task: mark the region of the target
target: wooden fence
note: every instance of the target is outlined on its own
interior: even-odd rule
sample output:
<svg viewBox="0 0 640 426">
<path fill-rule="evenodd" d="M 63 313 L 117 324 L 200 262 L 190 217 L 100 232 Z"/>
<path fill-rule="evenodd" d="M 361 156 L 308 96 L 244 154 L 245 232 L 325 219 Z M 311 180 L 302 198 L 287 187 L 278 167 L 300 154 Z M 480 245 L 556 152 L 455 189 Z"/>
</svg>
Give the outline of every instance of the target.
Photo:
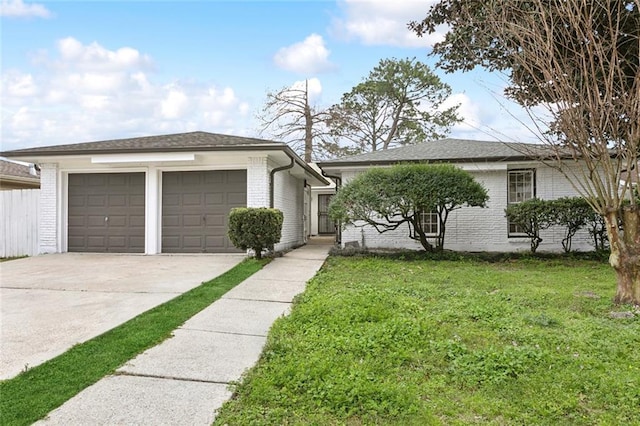
<svg viewBox="0 0 640 426">
<path fill-rule="evenodd" d="M 23 189 L 21 190 L 12 190 L 0 191 L 0 257 L 33 256 L 38 254 L 39 247 L 38 228 L 39 206 L 39 201 L 40 189 Z"/>
</svg>

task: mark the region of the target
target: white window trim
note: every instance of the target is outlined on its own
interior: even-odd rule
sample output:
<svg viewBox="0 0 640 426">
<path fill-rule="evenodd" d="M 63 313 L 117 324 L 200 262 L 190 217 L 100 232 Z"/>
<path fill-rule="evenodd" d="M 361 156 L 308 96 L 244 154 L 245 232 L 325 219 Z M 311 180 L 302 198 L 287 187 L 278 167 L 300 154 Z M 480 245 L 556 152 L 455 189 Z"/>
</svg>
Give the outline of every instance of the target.
<svg viewBox="0 0 640 426">
<path fill-rule="evenodd" d="M 536 197 L 536 168 L 527 168 L 525 169 L 511 169 L 507 171 L 507 206 L 521 203 L 523 201 L 516 201 L 514 202 L 509 199 L 511 191 L 510 190 L 510 181 L 512 174 L 519 173 L 526 173 L 530 174 L 531 178 L 531 195 L 531 199 Z M 509 238 L 520 238 L 527 237 L 527 233 L 517 232 L 511 232 L 511 224 L 507 219 L 507 234 Z"/>
</svg>

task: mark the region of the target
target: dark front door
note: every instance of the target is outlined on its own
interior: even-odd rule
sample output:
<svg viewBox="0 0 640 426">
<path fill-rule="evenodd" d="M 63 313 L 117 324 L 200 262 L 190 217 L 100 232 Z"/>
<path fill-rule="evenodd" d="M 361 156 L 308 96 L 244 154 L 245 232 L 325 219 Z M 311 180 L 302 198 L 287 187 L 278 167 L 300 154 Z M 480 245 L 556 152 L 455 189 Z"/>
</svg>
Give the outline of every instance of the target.
<svg viewBox="0 0 640 426">
<path fill-rule="evenodd" d="M 333 220 L 329 217 L 328 212 L 328 207 L 331 200 L 333 194 L 322 194 L 318 196 L 318 234 L 335 234 L 335 224 Z"/>
<path fill-rule="evenodd" d="M 164 172 L 162 180 L 162 252 L 171 253 L 218 253 L 239 251 L 230 242 L 227 236 L 228 216 L 231 209 L 235 207 L 246 207 L 246 195 L 247 189 L 246 170 L 228 170 L 226 171 L 196 171 Z"/>
<path fill-rule="evenodd" d="M 68 174 L 68 252 L 98 252 L 143 253 L 145 246 L 145 173 L 98 173 L 94 174 Z"/>
</svg>

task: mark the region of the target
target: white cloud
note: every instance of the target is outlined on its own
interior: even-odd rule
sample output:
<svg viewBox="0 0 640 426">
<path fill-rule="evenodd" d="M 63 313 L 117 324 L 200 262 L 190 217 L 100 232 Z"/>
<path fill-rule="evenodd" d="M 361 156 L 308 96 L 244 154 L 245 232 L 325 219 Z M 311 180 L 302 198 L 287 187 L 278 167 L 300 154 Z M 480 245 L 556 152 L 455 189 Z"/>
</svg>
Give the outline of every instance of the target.
<svg viewBox="0 0 640 426">
<path fill-rule="evenodd" d="M 72 37 L 68 37 L 57 42 L 57 44 L 61 59 L 57 65 L 63 68 L 69 65 L 85 70 L 114 71 L 123 70 L 127 70 L 134 67 L 148 68 L 151 64 L 151 60 L 147 55 L 143 55 L 137 50 L 130 47 L 123 47 L 113 51 L 107 49 L 95 42 L 88 45 L 84 45 L 79 41 Z"/>
<path fill-rule="evenodd" d="M 33 3 L 27 4 L 20 0 L 2 0 L 0 3 L 0 16 L 16 18 L 28 18 L 32 17 L 47 18 L 51 17 L 51 13 L 44 5 Z"/>
<path fill-rule="evenodd" d="M 177 119 L 182 117 L 187 112 L 189 101 L 187 96 L 182 90 L 171 88 L 169 92 L 161 104 L 161 114 L 163 118 L 170 119 Z"/>
<path fill-rule="evenodd" d="M 425 17 L 428 9 L 437 0 L 343 0 L 338 3 L 344 15 L 334 19 L 331 29 L 332 34 L 340 38 L 357 40 L 366 45 L 385 45 L 405 47 L 428 47 L 443 39 L 442 31 L 420 37 L 406 27 L 410 21 L 418 21 Z"/>
<path fill-rule="evenodd" d="M 310 74 L 324 72 L 332 69 L 333 66 L 328 59 L 330 52 L 325 46 L 323 38 L 317 34 L 311 34 L 305 40 L 286 47 L 281 48 L 274 56 L 274 61 L 277 66 L 283 69 L 303 74 Z"/>
<path fill-rule="evenodd" d="M 312 103 L 318 101 L 322 93 L 322 86 L 320 81 L 317 77 L 308 79 L 294 82 L 291 86 L 292 89 L 300 90 L 304 90 L 306 84 L 307 91 L 309 98 L 309 102 Z"/>
<path fill-rule="evenodd" d="M 462 118 L 461 122 L 452 126 L 450 136 L 455 138 L 509 142 L 514 141 L 530 143 L 540 141 L 533 131 L 535 125 L 523 110 L 512 102 L 505 99 L 491 96 L 476 100 L 465 93 L 454 93 L 441 106 L 445 108 L 458 104 L 458 115 Z"/>
<path fill-rule="evenodd" d="M 479 105 L 475 104 L 465 93 L 454 93 L 441 104 L 442 109 L 446 109 L 456 105 L 458 105 L 457 112 L 462 121 L 456 124 L 452 128 L 452 132 L 475 132 L 481 127 L 480 110 Z"/>
<path fill-rule="evenodd" d="M 71 37 L 58 41 L 55 51 L 42 53 L 29 70 L 4 70 L 0 80 L 0 95 L 2 99 L 2 149 L 7 150 L 40 145 L 50 145 L 142 135 L 200 130 L 224 133 L 247 134 L 248 123 L 251 119 L 249 105 L 240 99 L 232 88 L 196 81 L 155 81 L 150 66 L 151 58 L 128 46 L 113 50 L 96 43 L 85 44 Z"/>
</svg>

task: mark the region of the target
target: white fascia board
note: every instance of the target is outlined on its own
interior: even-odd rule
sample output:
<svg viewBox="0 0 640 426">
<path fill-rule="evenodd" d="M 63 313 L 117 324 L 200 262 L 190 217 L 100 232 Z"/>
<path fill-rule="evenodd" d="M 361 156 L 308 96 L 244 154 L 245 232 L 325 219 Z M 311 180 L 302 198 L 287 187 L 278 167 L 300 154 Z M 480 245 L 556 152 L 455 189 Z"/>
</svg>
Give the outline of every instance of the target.
<svg viewBox="0 0 640 426">
<path fill-rule="evenodd" d="M 195 161 L 195 153 L 141 153 L 139 154 L 114 154 L 100 155 L 91 157 L 91 163 L 94 164 L 122 163 L 132 163 L 155 162 L 186 161 Z"/>
<path fill-rule="evenodd" d="M 467 171 L 496 171 L 507 170 L 509 164 L 505 163 L 459 163 L 455 165 L 461 169 Z"/>
</svg>

